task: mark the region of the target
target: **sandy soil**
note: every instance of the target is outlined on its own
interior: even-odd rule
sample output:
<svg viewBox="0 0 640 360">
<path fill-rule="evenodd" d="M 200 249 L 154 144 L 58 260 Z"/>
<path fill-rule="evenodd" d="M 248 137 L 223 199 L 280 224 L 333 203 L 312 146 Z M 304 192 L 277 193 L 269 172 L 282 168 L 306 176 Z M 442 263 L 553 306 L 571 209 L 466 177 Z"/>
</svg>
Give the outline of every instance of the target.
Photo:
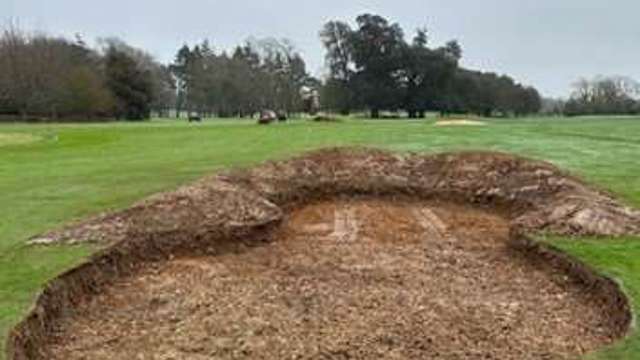
<svg viewBox="0 0 640 360">
<path fill-rule="evenodd" d="M 443 120 L 437 121 L 435 125 L 438 126 L 485 126 L 488 124 L 485 122 L 474 120 L 469 120 L 463 119 L 465 120 Z"/>
<path fill-rule="evenodd" d="M 37 142 L 42 140 L 42 138 L 38 136 L 29 134 L 15 133 L 0 133 L 0 147 L 7 146 L 19 145 L 23 145 Z"/>
<path fill-rule="evenodd" d="M 276 241 L 256 247 L 237 246 L 232 252 L 176 259 L 160 264 L 146 265 L 136 276 L 121 280 L 79 308 L 77 314 L 64 320 L 47 348 L 50 359 L 438 359 L 557 359 L 583 354 L 612 342 L 602 313 L 591 303 L 588 293 L 563 276 L 536 267 L 507 248 L 508 221 L 496 215 L 443 203 L 388 202 L 380 200 L 346 200 L 312 204 L 288 214 Z"/>
</svg>

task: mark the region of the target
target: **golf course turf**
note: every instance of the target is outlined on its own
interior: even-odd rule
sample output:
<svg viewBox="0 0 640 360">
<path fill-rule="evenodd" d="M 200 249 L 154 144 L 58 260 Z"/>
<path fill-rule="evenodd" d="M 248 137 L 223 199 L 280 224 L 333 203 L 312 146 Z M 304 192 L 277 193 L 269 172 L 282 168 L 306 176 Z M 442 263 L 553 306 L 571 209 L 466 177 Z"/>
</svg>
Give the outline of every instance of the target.
<svg viewBox="0 0 640 360">
<path fill-rule="evenodd" d="M 0 233 L 0 328 L 5 333 L 28 309 L 37 291 L 45 281 L 81 260 L 94 249 L 88 246 L 26 247 L 25 242 L 31 237 L 74 220 L 106 210 L 123 208 L 147 195 L 172 188 L 221 168 L 242 167 L 269 159 L 289 157 L 306 150 L 338 145 L 365 145 L 400 151 L 501 150 L 550 161 L 613 193 L 630 205 L 640 206 L 640 160 L 640 119 L 624 118 L 486 120 L 486 127 L 434 127 L 432 121 L 363 121 L 351 120 L 340 123 L 313 124 L 301 121 L 269 127 L 260 127 L 245 121 L 212 121 L 193 126 L 172 121 L 132 124 L 62 125 L 0 125 L 0 133 L 29 134 L 41 140 L 32 143 L 8 145 L 0 148 L 0 210 L 2 214 Z M 637 309 L 640 292 L 640 246 L 635 238 L 574 240 L 554 238 L 547 240 L 605 273 L 621 280 Z M 632 359 L 640 350 L 640 341 L 634 333 L 625 341 L 595 356 L 601 358 Z"/>
</svg>

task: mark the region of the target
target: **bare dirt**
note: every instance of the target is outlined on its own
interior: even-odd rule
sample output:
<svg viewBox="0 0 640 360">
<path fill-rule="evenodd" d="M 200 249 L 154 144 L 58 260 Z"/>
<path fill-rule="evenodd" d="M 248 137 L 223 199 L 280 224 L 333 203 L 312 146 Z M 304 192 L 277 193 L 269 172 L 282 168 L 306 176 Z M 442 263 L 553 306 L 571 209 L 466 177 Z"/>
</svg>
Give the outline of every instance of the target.
<svg viewBox="0 0 640 360">
<path fill-rule="evenodd" d="M 239 248 L 227 254 L 175 258 L 165 263 L 148 265 L 133 277 L 119 280 L 104 292 L 78 307 L 78 312 L 61 323 L 49 346 L 48 359 L 458 359 L 542 359 L 571 358 L 613 342 L 604 314 L 591 299 L 589 293 L 563 275 L 537 267 L 508 248 L 509 224 L 502 216 L 453 204 L 374 200 L 341 200 L 316 203 L 291 212 L 272 242 L 255 248 Z"/>
<path fill-rule="evenodd" d="M 589 267 L 526 236 L 538 232 L 574 236 L 619 236 L 640 234 L 640 212 L 548 163 L 499 153 L 399 154 L 363 149 L 326 149 L 288 160 L 211 176 L 172 192 L 156 195 L 127 209 L 78 222 L 33 239 L 36 244 L 94 242 L 104 247 L 93 258 L 49 282 L 25 319 L 12 330 L 6 346 L 8 360 L 63 359 L 501 359 L 565 359 L 586 353 L 626 336 L 632 324 L 631 304 L 617 283 L 592 271 Z"/>
</svg>

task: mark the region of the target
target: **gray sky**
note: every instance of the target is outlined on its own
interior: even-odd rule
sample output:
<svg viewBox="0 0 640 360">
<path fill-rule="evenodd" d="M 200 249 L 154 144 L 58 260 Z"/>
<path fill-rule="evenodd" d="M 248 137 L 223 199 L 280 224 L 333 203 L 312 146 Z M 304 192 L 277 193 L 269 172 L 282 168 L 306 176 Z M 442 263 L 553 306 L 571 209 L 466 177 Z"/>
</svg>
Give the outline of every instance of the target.
<svg viewBox="0 0 640 360">
<path fill-rule="evenodd" d="M 179 46 L 185 41 L 192 42 L 208 38 L 219 48 L 227 48 L 251 36 L 261 37 L 269 36 L 290 38 L 306 58 L 311 72 L 321 74 L 324 54 L 317 33 L 328 19 L 352 20 L 363 12 L 377 13 L 401 24 L 408 34 L 419 26 L 428 25 L 434 45 L 458 38 L 464 49 L 464 67 L 507 73 L 523 83 L 534 85 L 546 95 L 568 96 L 571 83 L 580 76 L 611 75 L 628 75 L 640 80 L 640 27 L 636 22 L 640 12 L 640 1 L 634 0 L 368 0 L 322 0 L 317 2 L 294 0 L 182 0 L 178 1 L 144 0 L 0 0 L 0 21 L 17 21 L 23 29 L 44 31 L 58 35 L 82 34 L 88 40 L 98 37 L 117 36 L 136 46 L 144 48 L 163 61 L 170 61 Z"/>
</svg>

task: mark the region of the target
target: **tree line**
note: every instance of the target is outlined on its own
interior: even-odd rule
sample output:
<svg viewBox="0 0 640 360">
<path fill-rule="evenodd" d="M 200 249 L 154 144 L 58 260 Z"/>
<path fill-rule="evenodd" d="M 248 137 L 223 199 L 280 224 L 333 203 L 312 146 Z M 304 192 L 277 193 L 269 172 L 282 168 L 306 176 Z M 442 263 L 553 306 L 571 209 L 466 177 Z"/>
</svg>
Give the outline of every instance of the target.
<svg viewBox="0 0 640 360">
<path fill-rule="evenodd" d="M 228 51 L 215 49 L 208 41 L 180 47 L 171 64 L 162 64 L 146 52 L 115 38 L 100 39 L 95 47 L 88 46 L 80 37 L 73 40 L 41 34 L 26 33 L 10 26 L 0 34 L 0 119 L 85 120 L 107 120 L 111 119 L 144 120 L 155 114 L 166 118 L 169 114 L 226 117 L 246 117 L 267 109 L 288 113 L 316 110 L 318 97 L 324 110 L 345 113 L 368 110 L 375 119 L 384 111 L 406 111 L 410 117 L 422 117 L 428 110 L 444 113 L 473 113 L 486 116 L 503 115 L 520 115 L 537 112 L 541 105 L 540 96 L 534 88 L 519 84 L 509 76 L 470 70 L 459 66 L 463 51 L 457 41 L 451 41 L 439 47 L 430 46 L 427 29 L 419 29 L 408 42 L 401 26 L 377 15 L 365 14 L 356 18 L 356 28 L 342 21 L 330 21 L 321 29 L 320 38 L 326 50 L 327 76 L 321 81 L 309 74 L 304 59 L 288 40 L 252 39 Z"/>
<path fill-rule="evenodd" d="M 308 74 L 305 61 L 288 41 L 271 39 L 250 40 L 234 49 L 229 54 L 225 51 L 216 54 L 208 40 L 191 47 L 185 44 L 178 52 L 170 68 L 177 82 L 177 95 L 176 112 L 177 116 L 184 112 L 207 116 L 214 115 L 221 117 L 240 117 L 249 116 L 265 109 L 272 109 L 286 113 L 308 110 L 308 104 L 304 90 L 318 87 L 318 81 Z"/>
<path fill-rule="evenodd" d="M 586 79 L 580 79 L 573 85 L 574 89 L 571 98 L 565 103 L 561 104 L 561 112 L 568 116 L 587 115 L 629 115 L 640 114 L 640 101 L 638 101 L 638 95 L 640 95 L 640 84 L 636 81 L 628 77 L 621 76 L 605 77 L 600 76 L 590 80 Z"/>
<path fill-rule="evenodd" d="M 521 115 L 538 112 L 541 106 L 541 97 L 536 89 L 519 84 L 509 76 L 464 69 L 459 64 L 462 57 L 462 49 L 458 41 L 451 41 L 440 47 L 430 47 L 427 29 L 418 29 L 411 41 L 407 41 L 403 30 L 398 23 L 392 23 L 380 15 L 365 14 L 356 18 L 356 27 L 352 28 L 349 24 L 341 21 L 329 21 L 319 34 L 326 49 L 326 60 L 330 74 L 323 87 L 322 98 L 325 107 L 343 113 L 358 110 L 369 109 L 373 118 L 377 118 L 383 110 L 393 111 L 404 110 L 412 117 L 421 117 L 429 110 L 446 113 L 474 113 L 486 116 L 499 115 Z"/>
<path fill-rule="evenodd" d="M 3 31 L 0 37 L 0 113 L 3 117 L 27 120 L 40 119 L 64 119 L 95 120 L 112 118 L 138 120 L 149 118 L 152 107 L 170 101 L 174 94 L 172 78 L 167 67 L 160 64 L 144 51 L 136 49 L 117 39 L 101 39 L 99 49 L 92 49 L 80 38 L 72 40 L 39 34 L 27 34 L 13 27 L 9 27 Z"/>
</svg>

